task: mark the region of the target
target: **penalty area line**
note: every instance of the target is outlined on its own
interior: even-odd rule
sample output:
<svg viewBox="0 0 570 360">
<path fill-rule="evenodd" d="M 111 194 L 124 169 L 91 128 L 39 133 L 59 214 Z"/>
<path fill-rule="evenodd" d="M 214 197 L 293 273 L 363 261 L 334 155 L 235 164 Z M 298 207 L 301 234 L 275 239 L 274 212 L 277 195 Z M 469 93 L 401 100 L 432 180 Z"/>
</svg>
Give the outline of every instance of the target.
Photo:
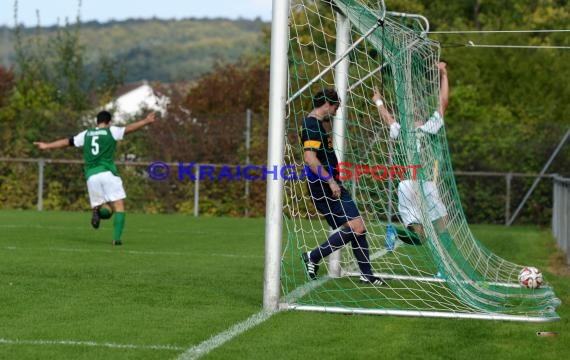
<svg viewBox="0 0 570 360">
<path fill-rule="evenodd" d="M 14 251 L 28 251 L 32 250 L 41 251 L 66 252 L 87 253 L 112 253 L 116 254 L 119 253 L 137 255 L 159 255 L 182 256 L 189 256 L 189 253 L 179 252 L 150 251 L 132 250 L 124 250 L 118 251 L 115 249 L 86 248 L 69 248 L 47 247 L 27 247 L 5 246 L 4 249 Z"/>
<path fill-rule="evenodd" d="M 145 345 L 125 344 L 121 344 L 106 342 L 101 343 L 92 341 L 55 340 L 25 340 L 17 339 L 15 340 L 0 338 L 0 344 L 11 345 L 58 345 L 77 346 L 102 347 L 120 349 L 150 350 L 158 350 L 179 351 L 185 349 L 182 347 L 171 345 Z"/>
<path fill-rule="evenodd" d="M 43 251 L 66 252 L 89 253 L 111 253 L 116 254 L 118 253 L 136 255 L 148 255 L 152 256 L 157 255 L 180 256 L 186 256 L 186 257 L 195 255 L 194 253 L 186 252 L 174 252 L 156 251 L 130 250 L 120 249 L 120 252 L 115 249 L 85 248 L 69 248 L 47 247 L 28 247 L 4 246 L 3 249 L 13 251 L 28 251 L 32 250 Z M 259 259 L 264 257 L 261 255 L 243 255 L 235 254 L 213 253 L 206 255 L 234 258 Z"/>
</svg>

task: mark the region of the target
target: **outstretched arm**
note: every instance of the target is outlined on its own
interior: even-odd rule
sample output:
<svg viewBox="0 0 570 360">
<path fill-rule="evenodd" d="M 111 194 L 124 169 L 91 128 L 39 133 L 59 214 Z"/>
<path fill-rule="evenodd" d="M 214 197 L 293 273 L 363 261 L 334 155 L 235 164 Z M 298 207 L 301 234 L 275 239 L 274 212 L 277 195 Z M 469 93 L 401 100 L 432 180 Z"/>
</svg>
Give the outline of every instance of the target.
<svg viewBox="0 0 570 360">
<path fill-rule="evenodd" d="M 150 113 L 147 117 L 143 119 L 133 123 L 129 124 L 125 127 L 125 134 L 136 131 L 148 124 L 152 124 L 155 120 L 155 113 Z"/>
<path fill-rule="evenodd" d="M 67 138 L 63 138 L 65 139 L 60 139 L 49 143 L 41 142 L 34 142 L 33 144 L 35 145 L 41 150 L 53 149 L 66 147 L 70 146 L 70 140 Z"/>
<path fill-rule="evenodd" d="M 376 104 L 379 114 L 382 119 L 388 126 L 389 127 L 397 121 L 394 118 L 390 113 L 386 107 L 378 89 L 378 88 L 374 87 L 374 94 L 372 99 L 375 104 Z"/>
<path fill-rule="evenodd" d="M 380 116 L 385 123 L 386 123 L 390 130 L 390 137 L 395 140 L 398 137 L 400 129 L 400 124 L 396 121 L 392 115 L 388 110 L 385 105 L 380 94 L 380 93 L 376 87 L 374 87 L 374 94 L 372 99 L 376 106 L 378 110 Z"/>
<path fill-rule="evenodd" d="M 437 66 L 439 71 L 440 77 L 440 104 L 439 111 L 442 117 L 443 117 L 446 110 L 448 106 L 449 94 L 449 87 L 447 73 L 447 67 L 446 69 L 447 64 L 444 62 L 439 62 Z"/>
</svg>

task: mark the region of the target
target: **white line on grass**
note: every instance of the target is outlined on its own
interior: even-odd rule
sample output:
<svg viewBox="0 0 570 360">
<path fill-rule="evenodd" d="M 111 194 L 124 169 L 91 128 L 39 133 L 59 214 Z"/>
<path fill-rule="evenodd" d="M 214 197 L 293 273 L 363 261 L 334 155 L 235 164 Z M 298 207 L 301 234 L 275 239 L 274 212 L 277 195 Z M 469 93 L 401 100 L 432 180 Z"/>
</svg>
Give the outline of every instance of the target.
<svg viewBox="0 0 570 360">
<path fill-rule="evenodd" d="M 251 316 L 247 319 L 212 337 L 195 346 L 189 348 L 176 359 L 178 360 L 192 360 L 197 359 L 207 354 L 235 337 L 267 320 L 273 315 L 282 309 L 273 312 L 261 311 Z M 148 346 L 126 345 L 107 343 L 61 341 L 57 342 L 51 341 L 13 341 L 0 338 L 0 343 L 40 344 L 54 344 L 73 345 L 96 346 L 102 346 L 118 348 L 124 348 L 168 350 L 183 350 L 183 348 L 167 345 L 154 345 Z M 331 278 L 324 277 L 318 280 L 309 282 L 295 289 L 284 298 L 285 302 L 289 303 L 293 303 L 314 289 L 322 285 Z M 383 256 L 387 251 L 381 250 L 371 255 L 371 260 Z M 51 250 L 66 251 L 82 251 L 89 252 L 93 250 L 51 248 Z M 135 252 L 131 251 L 132 253 L 147 254 L 164 254 L 156 252 Z M 218 256 L 225 256 L 232 257 L 238 255 L 232 254 L 215 254 Z M 21 248 L 11 247 L 5 247 L 6 249 L 15 250 Z M 179 253 L 163 253 L 165 254 L 186 255 Z M 112 250 L 99 250 L 97 251 L 112 252 Z"/>
<path fill-rule="evenodd" d="M 272 312 L 261 311 L 251 316 L 243 322 L 236 324 L 227 330 L 218 334 L 199 344 L 190 348 L 178 357 L 177 360 L 194 360 L 203 356 L 237 336 L 269 319 L 274 314 L 281 310 Z M 330 278 L 327 276 L 317 280 L 311 281 L 293 290 L 282 299 L 287 303 L 293 303 L 310 292 L 326 283 Z M 384 249 L 371 254 L 371 260 L 380 257 L 388 252 Z"/>
<path fill-rule="evenodd" d="M 325 276 L 316 280 L 313 280 L 295 289 L 290 293 L 283 297 L 284 302 L 287 303 L 296 302 L 300 298 L 304 296 L 313 290 L 325 284 L 325 283 L 332 278 Z"/>
<path fill-rule="evenodd" d="M 230 328 L 208 339 L 197 345 L 190 348 L 178 357 L 177 360 L 194 360 L 203 356 L 237 336 L 269 319 L 273 315 L 280 311 L 280 310 L 272 312 L 261 311 L 251 316 L 244 321 L 236 324 Z M 305 295 L 314 289 L 320 286 L 330 279 L 327 276 L 318 280 L 309 282 L 297 288 L 285 297 L 284 300 L 288 302 L 294 302 L 299 298 Z"/>
<path fill-rule="evenodd" d="M 247 319 L 212 337 L 195 346 L 189 348 L 176 359 L 179 360 L 195 360 L 207 354 L 235 337 L 256 326 L 266 321 L 281 309 L 273 312 L 261 311 L 251 316 Z M 89 341 L 47 340 L 12 340 L 0 338 L 0 344 L 52 345 L 94 346 L 99 347 L 118 348 L 143 349 L 179 351 L 186 349 L 185 348 L 169 345 L 138 345 L 128 344 L 100 343 Z M 288 303 L 293 303 L 314 289 L 321 286 L 331 278 L 324 277 L 320 279 L 306 283 L 302 286 L 298 287 L 283 298 Z M 371 258 L 376 258 L 385 254 L 384 250 L 371 255 Z M 75 251 L 80 249 L 58 249 L 61 251 Z M 8 249 L 19 249 L 14 247 L 4 247 Z M 216 254 L 219 256 L 224 254 Z"/>
<path fill-rule="evenodd" d="M 251 316 L 244 321 L 236 324 L 224 331 L 206 340 L 199 344 L 188 349 L 176 358 L 179 360 L 192 360 L 200 358 L 202 356 L 207 354 L 211 351 L 244 332 L 256 326 L 270 318 L 275 312 L 271 312 L 261 311 Z"/>
<path fill-rule="evenodd" d="M 27 251 L 34 250 L 49 251 L 70 252 L 89 253 L 93 252 L 106 253 L 117 253 L 117 252 L 136 255 L 160 255 L 183 256 L 189 256 L 196 255 L 196 253 L 173 252 L 151 251 L 127 250 L 122 249 L 118 251 L 117 249 L 112 250 L 110 249 L 91 249 L 69 248 L 64 248 L 46 247 L 48 248 L 28 247 L 30 248 L 24 247 L 6 246 L 3 248 L 7 250 L 18 251 Z M 228 257 L 251 258 L 263 258 L 263 255 L 244 255 L 232 254 L 214 253 L 216 254 L 209 254 L 213 256 Z"/>
<path fill-rule="evenodd" d="M 213 252 L 212 256 L 226 257 L 239 258 L 264 258 L 264 256 L 262 255 L 248 255 L 232 254 L 214 253 Z"/>
<path fill-rule="evenodd" d="M 69 226 L 67 225 L 63 226 L 53 225 L 31 224 L 22 225 L 14 224 L 0 224 L 0 228 L 19 229 L 17 228 L 27 229 L 34 228 L 34 229 L 57 230 L 63 230 L 67 231 L 74 230 L 82 230 L 91 231 L 89 225 L 81 226 Z M 228 233 L 224 230 L 198 230 L 192 229 L 192 235 L 225 235 Z M 156 229 L 152 228 L 137 228 L 133 229 L 129 229 L 129 233 L 156 233 Z M 160 230 L 161 234 L 168 233 L 182 233 L 187 234 L 189 230 L 183 229 L 177 230 L 175 229 L 167 228 Z M 240 234 L 250 236 L 259 236 L 261 233 L 253 232 L 240 232 Z"/>
<path fill-rule="evenodd" d="M 139 255 L 163 255 L 182 256 L 186 256 L 190 255 L 189 253 L 171 252 L 149 251 L 125 250 L 96 249 L 90 249 L 68 248 L 59 248 L 51 247 L 43 248 L 33 247 L 27 248 L 21 247 L 7 246 L 3 248 L 7 250 L 24 251 L 36 250 L 47 251 L 69 252 L 90 253 L 94 252 L 103 253 L 115 253 L 119 252 L 123 253 Z"/>
<path fill-rule="evenodd" d="M 0 338 L 0 344 L 15 345 L 58 345 L 79 346 L 100 347 L 124 349 L 149 350 L 159 350 L 178 351 L 185 349 L 182 347 L 171 345 L 145 345 L 123 344 L 105 342 L 101 343 L 90 341 L 55 340 L 13 340 Z"/>
</svg>

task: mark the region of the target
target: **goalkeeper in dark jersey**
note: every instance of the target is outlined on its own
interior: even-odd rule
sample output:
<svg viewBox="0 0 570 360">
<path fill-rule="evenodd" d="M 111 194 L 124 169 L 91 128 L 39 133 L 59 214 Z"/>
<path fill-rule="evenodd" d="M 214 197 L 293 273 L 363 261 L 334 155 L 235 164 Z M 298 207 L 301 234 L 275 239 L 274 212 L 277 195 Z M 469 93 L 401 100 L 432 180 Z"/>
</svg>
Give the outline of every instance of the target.
<svg viewBox="0 0 570 360">
<path fill-rule="evenodd" d="M 336 231 L 325 240 L 322 244 L 308 252 L 302 254 L 307 274 L 312 279 L 316 279 L 320 261 L 345 245 L 351 242 L 353 252 L 361 272 L 360 281 L 377 286 L 383 285 L 384 281 L 380 278 L 373 275 L 369 252 L 369 245 L 366 238 L 366 226 L 350 194 L 343 186 L 339 178 L 338 167 L 338 161 L 333 147 L 332 138 L 329 133 L 331 118 L 335 116 L 340 104 L 339 96 L 334 89 L 324 89 L 315 94 L 313 98 L 313 111 L 304 119 L 301 131 L 301 140 L 304 151 L 305 164 L 313 174 L 312 179 L 308 181 L 308 188 L 316 208 L 325 218 L 330 227 Z"/>
<path fill-rule="evenodd" d="M 97 127 L 87 129 L 72 137 L 58 140 L 49 143 L 39 142 L 33 142 L 41 150 L 60 148 L 71 146 L 83 148 L 83 157 L 85 162 L 84 169 L 91 206 L 93 210 L 91 224 L 96 230 L 99 226 L 101 218 L 109 219 L 115 211 L 113 245 L 122 245 L 122 234 L 125 222 L 124 200 L 126 196 L 121 179 L 118 175 L 114 160 L 117 141 L 122 140 L 124 135 L 137 130 L 155 121 L 155 114 L 151 113 L 146 118 L 130 124 L 125 127 L 111 126 L 111 113 L 103 110 L 97 114 Z M 105 204 L 110 203 L 112 208 Z"/>
</svg>

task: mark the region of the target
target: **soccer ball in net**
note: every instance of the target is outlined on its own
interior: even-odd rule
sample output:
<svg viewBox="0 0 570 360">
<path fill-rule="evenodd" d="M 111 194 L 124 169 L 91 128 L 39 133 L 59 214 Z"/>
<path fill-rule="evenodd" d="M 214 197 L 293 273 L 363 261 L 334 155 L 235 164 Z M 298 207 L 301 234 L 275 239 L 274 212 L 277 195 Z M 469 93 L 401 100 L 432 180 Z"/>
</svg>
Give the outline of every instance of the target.
<svg viewBox="0 0 570 360">
<path fill-rule="evenodd" d="M 537 268 L 528 266 L 530 267 L 524 267 L 520 272 L 518 278 L 520 285 L 523 287 L 534 289 L 538 288 L 542 285 L 543 281 L 542 273 Z"/>
</svg>

